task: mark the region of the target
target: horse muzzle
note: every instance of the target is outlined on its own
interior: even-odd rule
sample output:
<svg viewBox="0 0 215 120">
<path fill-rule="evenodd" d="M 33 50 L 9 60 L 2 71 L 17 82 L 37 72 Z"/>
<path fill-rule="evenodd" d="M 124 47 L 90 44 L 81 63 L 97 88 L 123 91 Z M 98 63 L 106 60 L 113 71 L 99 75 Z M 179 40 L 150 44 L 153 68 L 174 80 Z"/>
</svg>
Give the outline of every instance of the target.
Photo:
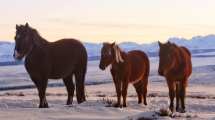
<svg viewBox="0 0 215 120">
<path fill-rule="evenodd" d="M 158 74 L 162 76 L 164 75 L 163 71 L 159 70 L 158 69 Z"/>
<path fill-rule="evenodd" d="M 21 59 L 25 56 L 19 53 L 15 50 L 13 56 L 16 60 L 23 60 Z"/>
<path fill-rule="evenodd" d="M 101 70 L 105 70 L 105 66 L 101 64 L 100 63 L 99 67 Z"/>
</svg>

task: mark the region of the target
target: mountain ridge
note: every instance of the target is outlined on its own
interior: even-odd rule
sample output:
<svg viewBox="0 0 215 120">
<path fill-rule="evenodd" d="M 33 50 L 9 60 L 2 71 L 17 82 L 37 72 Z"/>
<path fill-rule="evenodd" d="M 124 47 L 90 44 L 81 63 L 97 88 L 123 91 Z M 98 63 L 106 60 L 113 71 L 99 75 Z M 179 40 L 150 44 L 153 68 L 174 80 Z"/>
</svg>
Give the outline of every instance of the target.
<svg viewBox="0 0 215 120">
<path fill-rule="evenodd" d="M 184 46 L 188 48 L 194 53 L 198 53 L 205 49 L 209 49 L 205 51 L 212 52 L 214 48 L 215 51 L 215 35 L 213 34 L 205 36 L 195 36 L 190 39 L 188 39 L 177 37 L 172 37 L 167 40 L 168 41 L 175 43 L 180 46 Z M 159 48 L 157 42 L 155 42 L 144 44 L 139 44 L 135 42 L 129 41 L 131 42 L 125 42 L 119 43 L 119 45 L 123 50 L 128 51 L 138 49 L 138 50 L 142 50 L 149 54 L 149 56 L 156 56 Z M 12 42 L 0 41 L 0 62 L 5 61 L 14 61 L 12 56 L 14 48 L 14 42 Z M 96 57 L 100 56 L 100 50 L 102 46 L 102 43 L 96 43 L 84 42 L 84 46 L 85 46 L 88 52 L 88 56 L 98 58 Z"/>
</svg>

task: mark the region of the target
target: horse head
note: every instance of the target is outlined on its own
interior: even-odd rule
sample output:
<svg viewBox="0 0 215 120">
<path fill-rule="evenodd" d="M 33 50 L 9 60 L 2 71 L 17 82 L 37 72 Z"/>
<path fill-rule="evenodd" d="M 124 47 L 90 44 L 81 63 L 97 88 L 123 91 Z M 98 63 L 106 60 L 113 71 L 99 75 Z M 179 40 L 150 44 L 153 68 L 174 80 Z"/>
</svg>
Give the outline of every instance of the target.
<svg viewBox="0 0 215 120">
<path fill-rule="evenodd" d="M 113 43 L 103 43 L 103 46 L 101 50 L 101 56 L 100 63 L 99 65 L 100 69 L 104 70 L 104 69 L 115 61 L 118 63 L 120 62 L 124 62 L 124 60 L 122 59 L 120 47 L 119 49 L 118 45 L 115 44 L 115 42 Z"/>
<path fill-rule="evenodd" d="M 159 75 L 163 76 L 164 75 L 165 75 L 167 71 L 168 73 L 168 69 L 169 71 L 173 66 L 174 68 L 173 64 L 174 66 L 175 59 L 174 52 L 175 54 L 174 50 L 175 52 L 175 44 L 173 44 L 168 41 L 169 42 L 165 43 L 158 42 L 160 50 L 159 51 L 159 66 L 158 71 Z"/>
<path fill-rule="evenodd" d="M 38 45 L 39 43 L 39 39 L 41 38 L 36 30 L 30 27 L 28 23 L 24 24 L 26 25 L 16 25 L 16 29 L 15 42 L 14 55 L 13 53 L 14 58 L 20 60 L 28 54 L 32 49 L 34 45 Z"/>
</svg>

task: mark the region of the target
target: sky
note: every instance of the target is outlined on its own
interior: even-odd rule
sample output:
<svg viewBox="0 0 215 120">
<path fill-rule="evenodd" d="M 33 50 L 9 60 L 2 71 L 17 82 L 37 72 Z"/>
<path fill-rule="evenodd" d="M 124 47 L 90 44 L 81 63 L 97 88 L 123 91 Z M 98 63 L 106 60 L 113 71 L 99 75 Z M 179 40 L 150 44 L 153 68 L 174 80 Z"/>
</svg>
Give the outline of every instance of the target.
<svg viewBox="0 0 215 120">
<path fill-rule="evenodd" d="M 32 27 L 37 29 L 41 35 L 49 41 L 55 41 L 62 38 L 75 38 L 85 42 L 92 42 L 96 43 L 112 41 L 121 42 L 126 42 L 128 41 L 140 43 L 148 43 L 158 41 L 165 41 L 171 37 L 183 37 L 189 39 L 197 35 L 206 35 L 215 33 L 215 0 L 0 0 L 0 40 L 9 41 L 14 41 L 15 31 L 15 24 L 25 24 L 27 21 Z"/>
</svg>

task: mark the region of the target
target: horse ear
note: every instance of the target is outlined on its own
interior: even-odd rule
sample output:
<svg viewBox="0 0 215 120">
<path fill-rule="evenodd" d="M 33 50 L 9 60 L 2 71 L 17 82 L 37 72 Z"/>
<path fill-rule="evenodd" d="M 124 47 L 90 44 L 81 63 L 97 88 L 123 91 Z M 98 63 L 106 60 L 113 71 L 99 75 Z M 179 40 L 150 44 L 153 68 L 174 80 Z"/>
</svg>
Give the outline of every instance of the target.
<svg viewBox="0 0 215 120">
<path fill-rule="evenodd" d="M 29 27 L 28 21 L 27 23 L 26 21 L 25 27 Z"/>
<path fill-rule="evenodd" d="M 160 47 L 163 45 L 159 40 L 158 43 Z"/>
<path fill-rule="evenodd" d="M 169 40 L 167 43 L 167 44 L 171 44 Z"/>
<path fill-rule="evenodd" d="M 115 46 L 116 42 L 115 44 L 115 40 L 111 45 L 111 46 Z"/>
<path fill-rule="evenodd" d="M 19 27 L 16 23 L 16 29 L 20 28 Z"/>
<path fill-rule="evenodd" d="M 105 46 L 108 44 L 105 42 L 103 42 L 102 45 Z"/>
</svg>

